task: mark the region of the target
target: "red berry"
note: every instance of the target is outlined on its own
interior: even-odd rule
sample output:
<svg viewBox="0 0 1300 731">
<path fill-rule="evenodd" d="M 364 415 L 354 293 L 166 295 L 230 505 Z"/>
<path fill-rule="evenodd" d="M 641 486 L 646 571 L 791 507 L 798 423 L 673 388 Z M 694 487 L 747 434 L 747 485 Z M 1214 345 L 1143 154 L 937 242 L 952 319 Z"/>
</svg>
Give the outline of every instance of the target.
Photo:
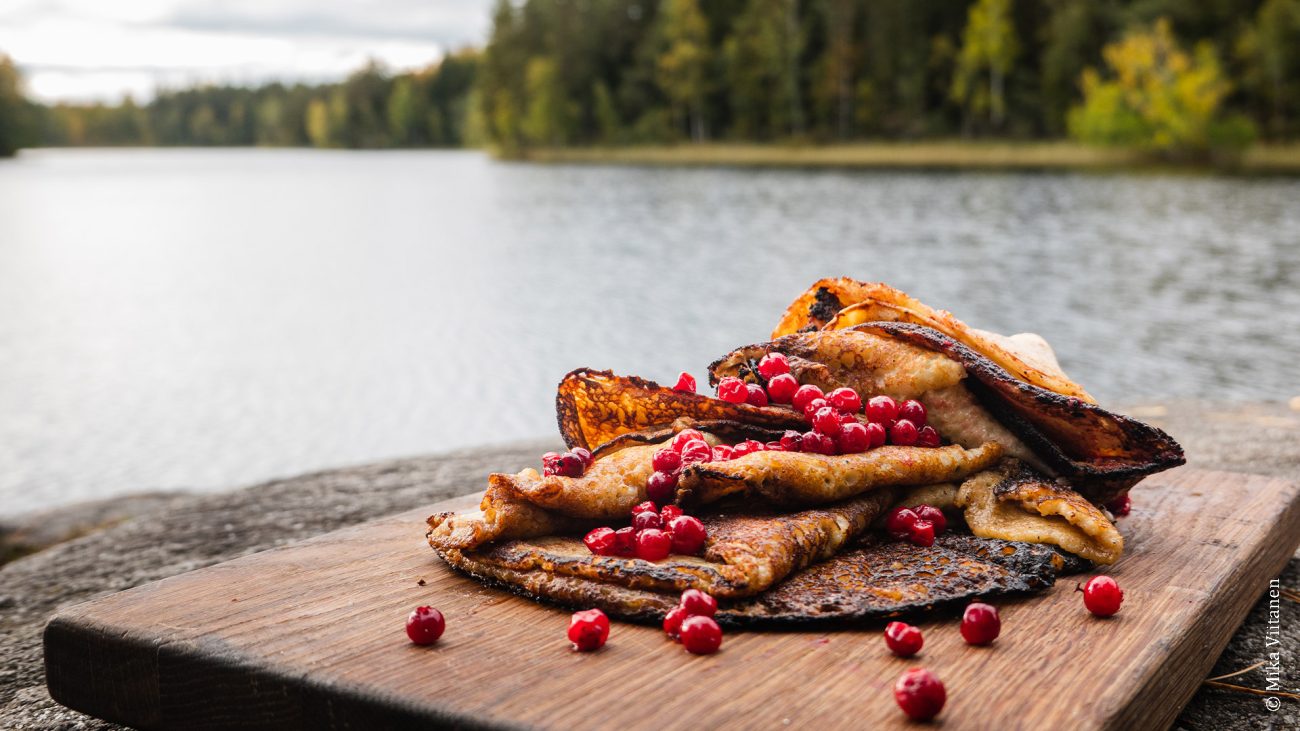
<svg viewBox="0 0 1300 731">
<path fill-rule="evenodd" d="M 806 403 L 803 412 L 805 420 L 811 422 L 817 412 L 824 408 L 831 408 L 829 402 L 822 398 L 816 398 Z"/>
<path fill-rule="evenodd" d="M 765 355 L 760 361 L 757 367 L 758 373 L 764 378 L 769 380 L 779 375 L 789 374 L 791 369 L 787 359 L 784 354 L 777 352 L 773 352 Z"/>
<path fill-rule="evenodd" d="M 781 441 L 770 441 L 765 444 L 765 451 L 786 451 Z"/>
<path fill-rule="evenodd" d="M 765 450 L 765 445 L 755 440 L 746 440 L 732 447 L 733 458 L 738 458 L 756 452 L 760 452 Z"/>
<path fill-rule="evenodd" d="M 670 523 L 674 518 L 679 517 L 683 514 L 681 508 L 674 504 L 670 504 L 663 507 L 660 512 L 662 520 L 666 524 Z"/>
<path fill-rule="evenodd" d="M 681 642 L 687 651 L 693 654 L 712 654 L 718 650 L 722 641 L 722 630 L 712 617 L 702 616 L 690 616 L 683 620 L 680 629 Z"/>
<path fill-rule="evenodd" d="M 683 445 L 681 451 L 681 460 L 684 467 L 697 463 L 710 461 L 712 454 L 712 450 L 708 443 L 702 439 L 692 439 Z"/>
<path fill-rule="evenodd" d="M 836 436 L 840 433 L 842 425 L 840 421 L 838 412 L 832 406 L 826 406 L 818 410 L 814 415 L 812 420 L 812 424 L 815 431 L 832 438 Z"/>
<path fill-rule="evenodd" d="M 685 609 L 678 605 L 668 612 L 663 622 L 663 628 L 666 634 L 674 640 L 678 640 L 682 622 L 688 615 Z"/>
<path fill-rule="evenodd" d="M 681 594 L 679 604 L 686 612 L 687 616 L 703 616 L 712 617 L 717 611 L 717 601 L 711 595 L 696 589 L 688 589 Z"/>
<path fill-rule="evenodd" d="M 934 506 L 928 505 L 918 505 L 911 509 L 915 512 L 919 519 L 926 520 L 933 524 L 936 536 L 946 531 L 947 525 L 946 517 L 942 510 Z"/>
<path fill-rule="evenodd" d="M 683 555 L 694 555 L 699 553 L 707 541 L 707 530 L 701 521 L 696 517 L 687 515 L 679 515 L 668 522 L 668 529 L 671 536 L 671 548 L 673 552 Z"/>
<path fill-rule="evenodd" d="M 669 445 L 670 448 L 680 453 L 684 445 L 688 442 L 694 440 L 704 440 L 704 435 L 699 431 L 695 429 L 684 429 L 675 435 Z"/>
<path fill-rule="evenodd" d="M 898 418 L 907 420 L 918 426 L 922 426 L 926 424 L 927 416 L 927 412 L 923 404 L 915 400 L 906 400 L 899 406 L 898 413 Z"/>
<path fill-rule="evenodd" d="M 732 446 L 724 445 L 719 445 L 712 448 L 711 461 L 727 461 L 733 459 L 737 456 Z"/>
<path fill-rule="evenodd" d="M 606 527 L 599 527 L 591 531 L 584 537 L 583 542 L 591 552 L 596 555 L 613 555 L 616 553 L 615 548 L 615 532 L 612 528 Z"/>
<path fill-rule="evenodd" d="M 672 502 L 675 498 L 675 493 L 679 478 L 676 473 L 668 473 L 656 471 L 647 479 L 646 492 L 648 497 L 657 502 Z"/>
<path fill-rule="evenodd" d="M 697 383 L 695 378 L 690 374 L 686 372 L 681 372 L 676 383 L 672 390 L 695 393 L 697 389 Z"/>
<path fill-rule="evenodd" d="M 682 462 L 680 453 L 667 448 L 655 451 L 652 457 L 652 465 L 654 470 L 664 472 L 673 472 L 680 468 Z"/>
<path fill-rule="evenodd" d="M 912 525 L 909 531 L 908 540 L 915 545 L 925 547 L 929 547 L 934 544 L 935 536 L 935 525 L 928 520 L 918 518 Z"/>
<path fill-rule="evenodd" d="M 420 606 L 411 612 L 406 621 L 406 632 L 412 643 L 419 645 L 430 645 L 437 641 L 445 630 L 445 619 L 443 615 L 438 609 L 428 606 Z"/>
<path fill-rule="evenodd" d="M 922 447 L 939 447 L 941 444 L 941 438 L 935 429 L 928 425 L 921 428 L 918 432 L 916 444 Z"/>
<path fill-rule="evenodd" d="M 717 387 L 718 398 L 731 403 L 745 403 L 748 397 L 748 388 L 744 381 L 738 378 L 729 376 L 721 379 Z"/>
<path fill-rule="evenodd" d="M 752 406 L 760 407 L 769 406 L 768 394 L 762 387 L 756 384 L 747 384 L 747 390 L 746 403 Z"/>
<path fill-rule="evenodd" d="M 637 531 L 635 554 L 637 558 L 649 561 L 659 561 L 668 557 L 671 552 L 673 541 L 671 534 L 655 527 Z"/>
<path fill-rule="evenodd" d="M 618 529 L 614 533 L 614 553 L 619 556 L 628 557 L 635 555 L 636 543 L 636 529 L 630 526 Z"/>
<path fill-rule="evenodd" d="M 946 692 L 943 684 L 933 672 L 923 668 L 913 668 L 903 673 L 894 685 L 894 696 L 898 705 L 911 720 L 926 721 L 933 719 L 942 709 L 946 700 Z"/>
<path fill-rule="evenodd" d="M 923 645 L 923 635 L 919 628 L 902 622 L 894 621 L 886 625 L 884 632 L 885 641 L 889 650 L 899 657 L 911 657 L 921 650 Z"/>
<path fill-rule="evenodd" d="M 898 405 L 893 399 L 887 396 L 881 395 L 870 398 L 866 405 L 866 414 L 872 422 L 881 423 L 887 423 L 897 418 L 898 414 Z"/>
<path fill-rule="evenodd" d="M 889 428 L 889 438 L 891 443 L 900 446 L 911 446 L 916 443 L 918 435 L 918 429 L 912 422 L 905 420 L 898 420 Z"/>
<path fill-rule="evenodd" d="M 799 432 L 791 430 L 786 430 L 781 438 L 780 442 L 784 451 L 797 452 L 802 451 L 802 437 Z"/>
<path fill-rule="evenodd" d="M 846 413 L 857 413 L 862 407 L 862 402 L 860 396 L 853 389 L 845 387 L 840 387 L 830 392 L 826 397 L 830 404 L 840 411 Z"/>
<path fill-rule="evenodd" d="M 583 462 L 584 470 L 591 465 L 593 458 L 592 453 L 587 449 L 580 447 L 575 447 L 569 450 Z"/>
<path fill-rule="evenodd" d="M 819 399 L 824 397 L 822 390 L 816 386 L 809 383 L 798 388 L 792 397 L 791 405 L 798 411 L 803 412 L 809 403 L 815 399 Z"/>
<path fill-rule="evenodd" d="M 912 509 L 905 507 L 898 507 L 891 511 L 886 518 L 885 527 L 886 532 L 895 539 L 904 540 L 909 537 L 912 525 L 920 518 Z"/>
<path fill-rule="evenodd" d="M 579 477 L 585 472 L 585 464 L 581 458 L 572 452 L 565 452 L 559 456 L 555 463 L 554 474 L 567 477 Z"/>
<path fill-rule="evenodd" d="M 1093 614 L 1099 617 L 1111 617 L 1119 611 L 1123 598 L 1123 592 L 1116 581 L 1112 577 L 1101 575 L 1092 578 L 1083 586 L 1084 601 L 1086 608 Z"/>
<path fill-rule="evenodd" d="M 647 500 L 634 506 L 631 511 L 631 516 L 641 512 L 658 512 L 658 507 L 655 502 L 651 500 Z"/>
<path fill-rule="evenodd" d="M 870 447 L 870 437 L 866 426 L 855 421 L 842 425 L 838 440 L 839 452 L 843 454 L 854 454 L 867 451 Z"/>
<path fill-rule="evenodd" d="M 573 613 L 568 631 L 568 638 L 571 642 L 575 651 L 593 651 L 603 646 L 607 640 L 610 628 L 608 617 L 598 608 Z"/>
<path fill-rule="evenodd" d="M 1109 502 L 1106 506 L 1115 517 L 1123 517 L 1128 515 L 1131 511 L 1131 500 L 1130 495 L 1126 494 Z"/>
<path fill-rule="evenodd" d="M 884 445 L 887 440 L 887 433 L 885 427 L 881 424 L 873 422 L 866 425 L 867 431 L 870 438 L 870 448 L 875 448 Z"/>
<path fill-rule="evenodd" d="M 809 453 L 828 455 L 834 455 L 837 451 L 835 443 L 833 439 L 815 431 L 808 431 L 801 437 L 802 451 Z"/>
<path fill-rule="evenodd" d="M 543 474 L 549 476 L 557 474 L 558 463 L 560 458 L 560 454 L 552 451 L 543 454 L 541 459 L 543 466 Z"/>
<path fill-rule="evenodd" d="M 991 644 L 999 635 L 1001 626 L 997 608 L 991 605 L 979 602 L 972 602 L 965 610 L 960 627 L 961 634 L 967 643 L 979 646 Z"/>
<path fill-rule="evenodd" d="M 782 404 L 790 404 L 799 386 L 797 380 L 791 375 L 787 373 L 770 378 L 767 384 L 767 392 L 772 402 Z"/>
<path fill-rule="evenodd" d="M 656 529 L 660 529 L 664 526 L 659 512 L 643 511 L 634 514 L 632 518 L 632 527 L 639 531 L 652 528 Z"/>
</svg>

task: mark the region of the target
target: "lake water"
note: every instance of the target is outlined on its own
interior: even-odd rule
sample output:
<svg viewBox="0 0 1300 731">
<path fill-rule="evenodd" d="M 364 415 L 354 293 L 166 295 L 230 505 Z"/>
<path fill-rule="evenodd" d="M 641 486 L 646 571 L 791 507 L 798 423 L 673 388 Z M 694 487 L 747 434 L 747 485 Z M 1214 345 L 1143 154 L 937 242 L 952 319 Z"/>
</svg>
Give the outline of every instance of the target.
<svg viewBox="0 0 1300 731">
<path fill-rule="evenodd" d="M 1037 331 L 1053 342 L 1066 369 L 1106 402 L 1186 397 L 1222 400 L 1291 398 L 1300 386 L 1300 180 L 1155 175 L 939 173 L 535 166 L 494 162 L 478 153 L 227 150 L 32 151 L 0 164 L 0 514 L 142 489 L 219 489 L 312 469 L 554 433 L 553 386 L 571 368 L 594 365 L 669 381 L 681 368 L 696 372 L 733 346 L 764 339 L 788 301 L 818 277 L 841 274 L 889 282 L 978 326 L 1006 332 Z"/>
</svg>

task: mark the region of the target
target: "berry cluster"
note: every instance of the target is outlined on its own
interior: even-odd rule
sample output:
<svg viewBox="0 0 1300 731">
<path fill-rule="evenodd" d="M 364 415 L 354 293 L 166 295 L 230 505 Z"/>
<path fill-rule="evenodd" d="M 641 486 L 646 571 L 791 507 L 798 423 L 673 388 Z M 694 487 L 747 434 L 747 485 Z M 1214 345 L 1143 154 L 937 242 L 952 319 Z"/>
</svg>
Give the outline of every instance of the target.
<svg viewBox="0 0 1300 731">
<path fill-rule="evenodd" d="M 936 536 L 942 534 L 947 529 L 947 521 L 943 511 L 934 506 L 924 504 L 911 507 L 897 507 L 888 514 L 885 521 L 885 531 L 896 540 L 906 540 L 916 545 L 925 547 L 932 546 Z"/>
<path fill-rule="evenodd" d="M 686 650 L 694 654 L 711 654 L 719 649 L 722 641 L 722 630 L 713 617 L 717 610 L 717 601 L 707 593 L 694 589 L 688 589 L 681 595 L 678 606 L 669 611 L 664 620 L 663 627 L 666 634 L 675 641 L 680 641 Z"/>
<path fill-rule="evenodd" d="M 576 447 L 563 453 L 547 452 L 542 456 L 543 474 L 547 476 L 555 475 L 569 477 L 581 477 L 593 461 L 592 453 L 584 448 Z"/>
<path fill-rule="evenodd" d="M 693 516 L 683 514 L 680 507 L 670 504 L 659 510 L 654 502 L 646 501 L 635 506 L 632 511 L 631 525 L 616 530 L 609 527 L 601 527 L 591 530 L 582 541 L 594 555 L 634 557 L 649 561 L 661 561 L 671 554 L 694 555 L 701 551 L 707 539 L 707 531 L 702 522 Z"/>
</svg>

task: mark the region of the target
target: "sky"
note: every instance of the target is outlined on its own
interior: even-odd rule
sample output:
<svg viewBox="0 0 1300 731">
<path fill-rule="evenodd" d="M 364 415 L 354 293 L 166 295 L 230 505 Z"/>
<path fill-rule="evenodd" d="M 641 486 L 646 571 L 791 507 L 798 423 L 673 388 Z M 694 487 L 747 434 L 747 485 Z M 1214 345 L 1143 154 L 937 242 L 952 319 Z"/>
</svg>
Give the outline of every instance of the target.
<svg viewBox="0 0 1300 731">
<path fill-rule="evenodd" d="M 339 79 L 374 58 L 395 71 L 422 67 L 440 58 L 448 50 L 483 43 L 489 31 L 491 0 L 141 0 L 0 0 L 0 52 L 11 56 L 25 75 L 28 94 L 41 101 L 117 101 L 128 93 L 139 102 L 151 98 L 156 88 L 211 83 L 255 84 L 273 80 L 329 81 Z"/>
</svg>

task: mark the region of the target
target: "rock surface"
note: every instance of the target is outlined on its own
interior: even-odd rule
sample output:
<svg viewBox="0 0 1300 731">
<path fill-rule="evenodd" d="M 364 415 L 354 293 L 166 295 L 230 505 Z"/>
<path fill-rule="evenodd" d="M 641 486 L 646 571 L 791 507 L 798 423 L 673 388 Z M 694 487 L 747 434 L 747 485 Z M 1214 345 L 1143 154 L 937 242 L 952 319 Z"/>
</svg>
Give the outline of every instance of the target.
<svg viewBox="0 0 1300 731">
<path fill-rule="evenodd" d="M 361 521 L 480 489 L 488 471 L 515 470 L 534 463 L 540 453 L 557 446 L 550 442 L 534 442 L 329 471 L 275 481 L 224 494 L 200 496 L 154 496 L 137 504 L 138 516 L 0 566 L 0 698 L 0 729 L 107 729 L 116 727 L 59 706 L 44 691 L 40 629 L 59 607 L 301 539 Z M 1192 465 L 1204 468 L 1264 473 L 1300 480 L 1300 412 L 1285 405 L 1212 406 L 1176 403 L 1132 407 L 1126 412 L 1164 427 L 1184 444 Z M 1192 730 L 1300 728 L 1300 702 L 1285 700 L 1277 711 L 1268 711 L 1262 697 L 1204 686 L 1183 712 L 1175 727 Z M 1269 608 L 1264 597 L 1219 659 L 1212 675 L 1231 673 L 1266 659 L 1265 631 Z M 1280 606 L 1283 637 L 1282 671 L 1285 689 L 1295 692 L 1300 669 L 1296 664 L 1300 635 L 1300 604 L 1283 598 Z M 1254 688 L 1265 686 L 1261 668 L 1224 681 Z M 1284 587 L 1300 590 L 1300 559 L 1293 559 L 1281 580 Z M 83 520 L 75 533 L 105 521 Z M 10 526 L 31 536 L 38 526 Z"/>
</svg>

